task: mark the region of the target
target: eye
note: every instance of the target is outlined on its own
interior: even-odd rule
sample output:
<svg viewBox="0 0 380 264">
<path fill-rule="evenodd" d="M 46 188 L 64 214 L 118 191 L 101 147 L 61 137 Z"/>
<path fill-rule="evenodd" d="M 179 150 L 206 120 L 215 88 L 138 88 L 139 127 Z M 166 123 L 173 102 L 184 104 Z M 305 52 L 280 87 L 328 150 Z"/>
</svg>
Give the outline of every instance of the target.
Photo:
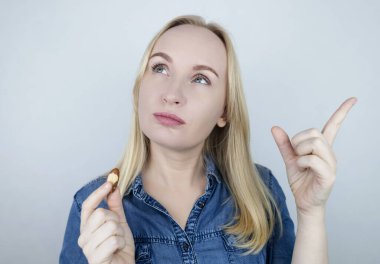
<svg viewBox="0 0 380 264">
<path fill-rule="evenodd" d="M 201 74 L 197 74 L 195 79 L 193 80 L 198 80 L 202 81 L 202 80 L 205 82 L 201 83 L 203 82 L 199 82 L 199 83 L 207 85 L 210 85 L 211 83 L 209 79 L 205 76 Z"/>
<path fill-rule="evenodd" d="M 156 64 L 155 64 L 151 67 L 153 72 L 162 73 L 164 73 L 161 71 L 166 70 L 166 68 L 164 64 L 158 63 Z"/>
</svg>

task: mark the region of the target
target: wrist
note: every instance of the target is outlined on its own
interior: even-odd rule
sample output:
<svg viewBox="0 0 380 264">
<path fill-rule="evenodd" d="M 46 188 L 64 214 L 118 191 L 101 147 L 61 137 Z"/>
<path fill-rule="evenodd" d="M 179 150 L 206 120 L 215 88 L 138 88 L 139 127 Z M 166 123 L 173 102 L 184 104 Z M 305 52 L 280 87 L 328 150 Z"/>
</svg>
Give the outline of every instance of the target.
<svg viewBox="0 0 380 264">
<path fill-rule="evenodd" d="M 305 211 L 297 209 L 297 219 L 298 225 L 303 224 L 317 225 L 324 224 L 326 211 L 325 208 L 326 207 L 320 207 L 312 210 Z"/>
</svg>

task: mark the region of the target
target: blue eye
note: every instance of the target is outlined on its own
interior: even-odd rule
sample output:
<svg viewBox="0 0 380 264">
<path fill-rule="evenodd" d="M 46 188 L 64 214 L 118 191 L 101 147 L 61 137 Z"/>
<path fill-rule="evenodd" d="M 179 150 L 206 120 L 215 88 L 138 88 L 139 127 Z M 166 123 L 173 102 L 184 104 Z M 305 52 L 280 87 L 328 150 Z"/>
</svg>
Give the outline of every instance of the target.
<svg viewBox="0 0 380 264">
<path fill-rule="evenodd" d="M 205 85 L 210 85 L 211 83 L 209 79 L 205 76 L 202 74 L 197 74 L 195 77 L 195 82 Z M 160 73 L 161 73 L 168 74 L 163 72 L 163 71 L 167 71 L 167 69 L 165 65 L 161 63 L 158 63 L 151 66 L 153 72 Z"/>
<path fill-rule="evenodd" d="M 155 64 L 151 67 L 154 72 L 162 73 L 163 68 L 165 70 L 164 64 L 158 63 L 159 64 Z"/>
<path fill-rule="evenodd" d="M 203 84 L 210 85 L 211 83 L 208 78 L 201 74 L 197 74 L 195 80 L 203 80 L 206 82 L 204 83 L 200 83 Z"/>
</svg>

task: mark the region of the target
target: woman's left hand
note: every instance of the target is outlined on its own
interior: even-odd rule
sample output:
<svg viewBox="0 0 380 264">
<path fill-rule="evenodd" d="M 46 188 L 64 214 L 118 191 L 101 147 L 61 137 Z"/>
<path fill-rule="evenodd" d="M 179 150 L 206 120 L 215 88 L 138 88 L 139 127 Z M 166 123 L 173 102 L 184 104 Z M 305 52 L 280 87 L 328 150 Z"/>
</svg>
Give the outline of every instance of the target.
<svg viewBox="0 0 380 264">
<path fill-rule="evenodd" d="M 303 131 L 297 134 L 290 140 L 285 131 L 279 127 L 272 127 L 272 134 L 284 160 L 289 184 L 295 199 L 298 212 L 304 215 L 312 215 L 316 212 L 324 211 L 326 202 L 334 184 L 336 176 L 336 167 L 337 161 L 332 148 L 333 142 L 341 124 L 351 108 L 358 101 L 354 96 L 344 101 L 341 105 L 330 118 L 324 127 L 321 132 L 314 128 Z"/>
</svg>

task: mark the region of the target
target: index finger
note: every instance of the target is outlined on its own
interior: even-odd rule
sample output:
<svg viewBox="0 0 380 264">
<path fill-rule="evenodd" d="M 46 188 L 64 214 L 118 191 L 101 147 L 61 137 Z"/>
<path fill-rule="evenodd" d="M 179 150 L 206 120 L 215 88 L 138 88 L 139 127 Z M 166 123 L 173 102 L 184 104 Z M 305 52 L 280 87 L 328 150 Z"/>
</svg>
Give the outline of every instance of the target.
<svg viewBox="0 0 380 264">
<path fill-rule="evenodd" d="M 357 101 L 357 97 L 352 97 L 347 99 L 346 99 L 330 118 L 327 122 L 322 130 L 322 133 L 325 137 L 330 145 L 332 145 L 338 131 L 341 125 L 347 114 L 352 107 Z"/>
<path fill-rule="evenodd" d="M 112 187 L 110 182 L 106 181 L 106 182 L 88 196 L 86 200 L 82 203 L 81 218 L 81 223 L 80 228 L 81 232 L 83 230 L 83 226 L 86 224 L 88 219 L 93 212 L 107 195 L 111 189 L 111 187 Z"/>
</svg>

